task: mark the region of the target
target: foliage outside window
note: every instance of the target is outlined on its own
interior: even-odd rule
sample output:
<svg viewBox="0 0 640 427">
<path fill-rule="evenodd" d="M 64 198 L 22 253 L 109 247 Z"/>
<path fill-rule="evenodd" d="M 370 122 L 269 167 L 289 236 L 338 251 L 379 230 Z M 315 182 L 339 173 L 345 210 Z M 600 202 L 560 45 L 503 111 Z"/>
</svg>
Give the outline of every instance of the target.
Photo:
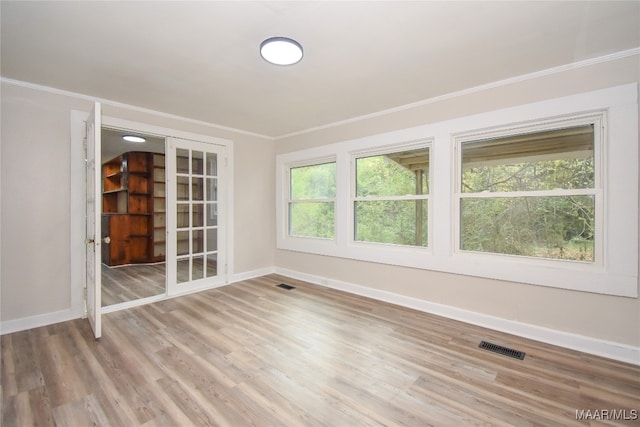
<svg viewBox="0 0 640 427">
<path fill-rule="evenodd" d="M 591 262 L 595 262 L 596 214 L 596 174 L 594 156 L 595 136 L 593 123 L 583 125 L 477 140 L 461 142 L 460 229 L 460 246 L 462 250 L 512 255 Z"/>
<path fill-rule="evenodd" d="M 336 186 L 336 162 L 318 164 L 290 168 L 289 197 L 289 235 L 301 237 L 311 237 L 333 239 L 335 235 L 335 208 Z"/>
<path fill-rule="evenodd" d="M 428 240 L 429 148 L 422 148 L 411 150 L 356 158 L 354 212 L 354 238 L 356 241 L 427 247 Z"/>
</svg>

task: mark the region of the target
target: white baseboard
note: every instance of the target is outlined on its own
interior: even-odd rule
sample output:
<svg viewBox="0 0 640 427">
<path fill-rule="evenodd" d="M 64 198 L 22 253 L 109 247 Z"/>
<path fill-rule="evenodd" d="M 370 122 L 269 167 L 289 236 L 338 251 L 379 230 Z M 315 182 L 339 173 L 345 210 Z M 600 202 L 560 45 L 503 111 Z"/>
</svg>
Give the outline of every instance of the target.
<svg viewBox="0 0 640 427">
<path fill-rule="evenodd" d="M 0 335 L 12 333 L 80 318 L 84 316 L 83 312 L 69 309 L 60 311 L 0 322 Z M 213 287 L 218 287 L 237 282 L 263 276 L 274 273 L 274 267 L 268 267 L 260 269 L 229 275 L 229 282 Z M 101 310 L 103 314 L 107 314 L 111 312 L 133 307 L 152 302 L 164 300 L 167 297 L 163 295 L 159 297 L 153 297 L 105 307 Z M 192 292 L 198 292 L 203 289 L 197 289 Z"/>
<path fill-rule="evenodd" d="M 359 285 L 282 268 L 276 267 L 274 272 L 291 278 L 379 300 L 483 327 L 551 344 L 640 366 L 640 348 L 618 343 L 552 329 L 516 321 L 510 320 L 427 301 L 390 292 L 374 289 Z"/>
<path fill-rule="evenodd" d="M 433 314 L 519 336 L 632 364 L 640 365 L 640 348 L 618 343 L 552 329 L 506 319 L 435 303 L 386 291 L 378 290 L 355 284 L 277 267 L 267 267 L 230 275 L 228 284 L 239 282 L 275 273 L 314 284 L 320 285 Z M 0 322 L 0 335 L 12 333 L 75 319 L 83 317 L 84 313 L 71 309 L 23 318 Z"/>
<path fill-rule="evenodd" d="M 246 280 L 252 279 L 263 276 L 275 273 L 275 267 L 272 266 L 245 272 L 233 274 L 227 279 L 229 284 Z"/>
<path fill-rule="evenodd" d="M 69 309 L 55 312 L 18 319 L 0 322 L 0 335 L 12 333 L 53 324 L 76 319 L 83 317 L 84 313 L 79 311 Z"/>
</svg>

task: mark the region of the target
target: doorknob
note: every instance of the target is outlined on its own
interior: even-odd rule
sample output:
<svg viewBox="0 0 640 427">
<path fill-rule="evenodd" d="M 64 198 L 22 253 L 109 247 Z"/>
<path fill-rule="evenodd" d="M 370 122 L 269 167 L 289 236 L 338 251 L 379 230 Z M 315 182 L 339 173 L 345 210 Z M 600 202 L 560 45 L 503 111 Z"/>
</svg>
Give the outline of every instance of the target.
<svg viewBox="0 0 640 427">
<path fill-rule="evenodd" d="M 104 237 L 102 240 L 104 243 L 109 244 L 111 241 L 110 236 L 106 236 L 108 237 Z M 91 244 L 95 243 L 95 239 L 86 239 L 85 242 L 87 244 Z"/>
</svg>

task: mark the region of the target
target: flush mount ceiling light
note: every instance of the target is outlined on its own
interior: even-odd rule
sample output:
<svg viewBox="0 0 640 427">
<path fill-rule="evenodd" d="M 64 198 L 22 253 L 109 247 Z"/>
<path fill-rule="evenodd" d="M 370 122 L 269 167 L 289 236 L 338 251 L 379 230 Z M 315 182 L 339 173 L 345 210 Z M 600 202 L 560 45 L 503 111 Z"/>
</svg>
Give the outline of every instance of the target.
<svg viewBox="0 0 640 427">
<path fill-rule="evenodd" d="M 303 56 L 303 50 L 301 45 L 296 41 L 292 39 L 284 37 L 273 37 L 263 41 L 260 46 L 260 55 L 267 61 L 276 65 L 292 65 L 300 61 Z"/>
<path fill-rule="evenodd" d="M 126 135 L 122 137 L 125 141 L 139 143 L 145 142 L 146 140 L 146 139 L 141 137 L 130 135 Z"/>
</svg>

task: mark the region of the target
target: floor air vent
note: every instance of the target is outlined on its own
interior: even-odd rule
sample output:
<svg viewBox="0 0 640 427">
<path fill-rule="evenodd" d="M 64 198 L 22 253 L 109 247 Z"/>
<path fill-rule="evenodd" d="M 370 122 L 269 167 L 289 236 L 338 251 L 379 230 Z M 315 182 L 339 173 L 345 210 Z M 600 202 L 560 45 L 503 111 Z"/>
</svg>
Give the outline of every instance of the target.
<svg viewBox="0 0 640 427">
<path fill-rule="evenodd" d="M 482 341 L 479 346 L 480 348 L 485 349 L 489 351 L 504 355 L 513 358 L 523 360 L 525 356 L 524 352 L 512 349 L 495 344 L 484 341 Z"/>
<path fill-rule="evenodd" d="M 280 284 L 278 284 L 277 287 L 287 290 L 291 290 L 296 288 L 293 286 L 282 283 Z"/>
</svg>

